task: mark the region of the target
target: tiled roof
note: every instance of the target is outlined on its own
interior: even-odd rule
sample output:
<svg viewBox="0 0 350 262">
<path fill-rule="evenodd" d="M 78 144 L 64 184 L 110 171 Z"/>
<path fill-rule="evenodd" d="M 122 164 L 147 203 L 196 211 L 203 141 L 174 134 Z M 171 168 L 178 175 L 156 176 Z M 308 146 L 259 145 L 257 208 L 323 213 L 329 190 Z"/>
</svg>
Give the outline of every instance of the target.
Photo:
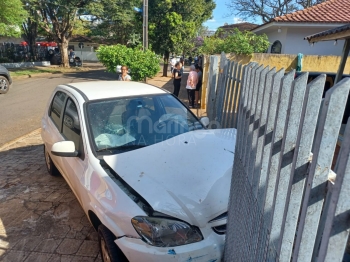
<svg viewBox="0 0 350 262">
<path fill-rule="evenodd" d="M 253 29 L 257 27 L 258 25 L 246 22 L 242 23 L 237 23 L 235 24 L 225 25 L 218 28 L 225 30 L 226 31 L 230 31 L 235 28 L 236 28 L 241 31 L 248 31 Z"/>
<path fill-rule="evenodd" d="M 335 35 L 339 35 L 339 33 L 344 33 L 342 36 L 342 38 L 350 38 L 350 24 L 346 24 L 346 25 L 339 27 L 338 27 L 325 31 L 315 34 L 305 37 L 304 40 L 308 40 L 309 42 L 313 42 L 315 38 L 316 39 L 318 38 Z"/>
<path fill-rule="evenodd" d="M 322 3 L 303 10 L 298 11 L 282 16 L 272 19 L 272 21 L 279 22 L 290 22 L 313 23 L 350 23 L 350 0 L 329 0 Z"/>
</svg>

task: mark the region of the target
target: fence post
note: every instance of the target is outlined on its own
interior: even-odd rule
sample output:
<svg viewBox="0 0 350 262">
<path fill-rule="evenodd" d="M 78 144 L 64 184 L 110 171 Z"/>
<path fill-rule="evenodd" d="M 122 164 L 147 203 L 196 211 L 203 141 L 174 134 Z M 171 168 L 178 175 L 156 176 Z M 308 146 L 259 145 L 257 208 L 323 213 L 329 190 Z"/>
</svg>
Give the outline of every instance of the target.
<svg viewBox="0 0 350 262">
<path fill-rule="evenodd" d="M 242 65 L 240 63 L 237 70 L 234 75 L 235 79 L 234 85 L 235 83 L 233 98 L 234 99 L 232 107 L 232 112 L 230 124 L 231 127 L 235 127 L 237 128 L 238 107 L 238 104 L 239 106 L 241 96 L 240 95 L 242 85 L 243 77 L 244 76 L 241 76 Z"/>
<path fill-rule="evenodd" d="M 226 91 L 227 88 L 226 83 L 227 73 L 229 65 L 229 62 L 224 52 L 222 52 L 220 62 L 220 68 L 217 87 L 215 100 L 214 103 L 214 109 L 215 119 L 221 126 L 221 119 L 223 110 L 223 106 L 225 97 L 224 98 Z"/>
<path fill-rule="evenodd" d="M 210 56 L 210 62 L 207 89 L 207 103 L 206 101 L 207 109 L 207 114 L 210 120 L 213 121 L 215 117 L 214 114 L 215 110 L 214 106 L 214 102 L 215 98 L 217 81 L 218 71 L 218 66 L 219 58 L 216 56 Z"/>
<path fill-rule="evenodd" d="M 329 90 L 328 90 L 325 97 L 315 141 L 314 154 L 308 178 L 307 185 L 304 196 L 303 206 L 301 211 L 297 237 L 295 242 L 295 246 L 293 254 L 293 261 L 310 261 L 312 256 L 314 245 L 321 212 L 326 188 L 325 188 L 334 153 L 335 148 L 344 110 L 350 87 L 350 79 L 345 79 Z"/>
<path fill-rule="evenodd" d="M 234 61 L 230 61 L 228 67 L 227 83 L 226 93 L 225 95 L 224 110 L 222 118 L 222 127 L 225 128 L 229 128 L 232 126 L 229 126 L 227 119 L 228 118 L 230 117 L 231 111 L 232 99 L 233 93 L 232 76 L 234 68 L 236 68 L 236 64 Z"/>
<path fill-rule="evenodd" d="M 208 75 L 209 64 L 209 60 L 207 56 L 203 56 L 203 64 L 202 87 L 200 92 L 201 92 L 200 101 L 201 103 L 200 102 L 201 109 L 206 109 L 207 93 Z"/>
</svg>

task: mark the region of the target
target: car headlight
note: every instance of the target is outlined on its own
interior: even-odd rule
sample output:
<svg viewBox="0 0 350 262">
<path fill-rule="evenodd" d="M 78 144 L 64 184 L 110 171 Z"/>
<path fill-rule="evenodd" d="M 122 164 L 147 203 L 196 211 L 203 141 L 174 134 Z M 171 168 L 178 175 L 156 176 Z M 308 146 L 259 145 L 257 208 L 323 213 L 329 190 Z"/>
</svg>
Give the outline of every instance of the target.
<svg viewBox="0 0 350 262">
<path fill-rule="evenodd" d="M 135 229 L 138 233 L 148 244 L 159 247 L 171 247 L 183 245 L 201 241 L 203 238 L 198 228 L 191 226 L 184 222 L 163 218 L 148 217 L 140 216 L 135 216 L 131 221 Z"/>
</svg>

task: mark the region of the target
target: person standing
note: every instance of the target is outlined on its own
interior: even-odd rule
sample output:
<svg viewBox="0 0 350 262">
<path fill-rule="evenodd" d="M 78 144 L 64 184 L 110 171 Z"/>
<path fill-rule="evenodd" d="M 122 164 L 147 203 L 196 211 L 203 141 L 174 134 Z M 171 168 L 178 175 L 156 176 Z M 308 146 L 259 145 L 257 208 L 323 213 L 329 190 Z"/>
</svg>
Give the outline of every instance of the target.
<svg viewBox="0 0 350 262">
<path fill-rule="evenodd" d="M 174 89 L 173 94 L 178 97 L 181 85 L 181 80 L 182 76 L 181 71 L 181 63 L 179 62 L 177 62 L 174 67 L 173 73 L 172 75 L 174 79 L 173 81 L 174 87 Z"/>
<path fill-rule="evenodd" d="M 198 105 L 200 100 L 200 94 L 202 86 L 202 83 L 203 71 L 202 67 L 198 65 L 195 66 L 195 67 L 198 77 L 198 81 L 196 86 L 195 97 L 195 101 L 196 105 Z"/>
<path fill-rule="evenodd" d="M 121 68 L 121 74 L 119 76 L 118 80 L 121 81 L 131 81 L 131 77 L 128 73 L 128 67 L 124 65 Z"/>
<path fill-rule="evenodd" d="M 195 99 L 195 94 L 196 88 L 198 81 L 198 75 L 197 73 L 194 65 L 191 65 L 190 68 L 190 72 L 187 81 L 186 87 L 188 94 L 189 106 L 190 108 L 194 108 L 195 107 L 194 103 Z"/>
</svg>

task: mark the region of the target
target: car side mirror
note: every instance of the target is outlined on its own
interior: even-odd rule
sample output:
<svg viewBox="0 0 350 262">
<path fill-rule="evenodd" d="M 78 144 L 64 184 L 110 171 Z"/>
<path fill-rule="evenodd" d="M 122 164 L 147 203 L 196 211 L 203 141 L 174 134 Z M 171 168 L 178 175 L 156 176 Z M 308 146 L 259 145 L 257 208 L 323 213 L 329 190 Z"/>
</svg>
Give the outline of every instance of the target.
<svg viewBox="0 0 350 262">
<path fill-rule="evenodd" d="M 200 121 L 205 127 L 209 127 L 208 126 L 210 122 L 209 118 L 207 117 L 202 117 L 201 119 L 200 117 Z"/>
<path fill-rule="evenodd" d="M 70 141 L 60 141 L 62 142 L 57 142 L 54 144 L 53 145 L 51 149 L 51 153 L 56 156 L 65 157 L 77 157 L 78 155 L 78 151 L 76 151 L 74 142 Z"/>
</svg>

